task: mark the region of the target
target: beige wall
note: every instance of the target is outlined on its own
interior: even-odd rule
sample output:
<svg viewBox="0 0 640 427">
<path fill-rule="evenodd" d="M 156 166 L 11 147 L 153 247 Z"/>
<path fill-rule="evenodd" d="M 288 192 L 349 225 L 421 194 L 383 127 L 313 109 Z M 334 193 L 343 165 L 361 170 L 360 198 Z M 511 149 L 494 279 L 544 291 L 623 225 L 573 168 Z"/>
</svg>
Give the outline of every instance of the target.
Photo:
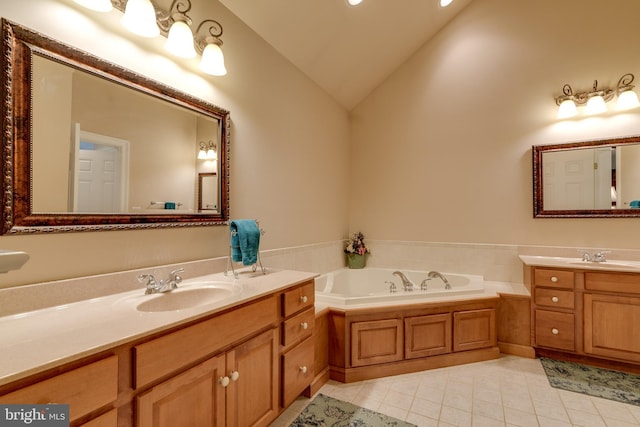
<svg viewBox="0 0 640 427">
<path fill-rule="evenodd" d="M 338 240 L 347 234 L 348 202 L 348 115 L 344 110 L 216 1 L 198 2 L 190 13 L 196 23 L 208 18 L 218 19 L 224 26 L 223 42 L 228 75 L 224 77 L 206 77 L 197 70 L 197 61 L 170 60 L 162 51 L 162 39 L 150 41 L 140 39 L 120 29 L 119 12 L 103 15 L 83 10 L 70 0 L 32 0 L 24 1 L 0 0 L 0 13 L 4 17 L 225 108 L 231 112 L 231 218 L 258 218 L 266 233 L 262 240 L 263 249 L 282 248 Z M 221 256 L 228 254 L 229 230 L 225 227 L 197 227 L 177 229 L 100 232 L 0 237 L 0 248 L 26 251 L 32 257 L 21 270 L 0 275 L 1 287 Z"/>
<path fill-rule="evenodd" d="M 603 85 L 615 86 L 620 76 L 630 71 L 640 78 L 640 57 L 632 46 L 640 37 L 640 28 L 636 22 L 640 12 L 640 2 L 633 0 L 596 1 L 562 0 L 515 1 L 511 0 L 474 0 L 453 22 L 422 48 L 352 112 L 352 152 L 350 230 L 361 230 L 372 239 L 455 242 L 626 248 L 637 248 L 640 223 L 637 219 L 533 219 L 532 214 L 531 146 L 640 133 L 640 111 L 560 123 L 555 119 L 556 109 L 553 97 L 561 94 L 563 85 L 568 82 L 576 89 L 589 90 L 595 78 Z"/>
</svg>

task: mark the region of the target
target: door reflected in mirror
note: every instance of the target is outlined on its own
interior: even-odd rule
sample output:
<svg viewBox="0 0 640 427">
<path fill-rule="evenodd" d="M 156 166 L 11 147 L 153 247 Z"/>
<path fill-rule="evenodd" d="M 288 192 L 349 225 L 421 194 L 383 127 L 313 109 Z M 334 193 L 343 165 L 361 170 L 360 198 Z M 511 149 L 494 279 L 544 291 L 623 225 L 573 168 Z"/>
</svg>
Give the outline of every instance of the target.
<svg viewBox="0 0 640 427">
<path fill-rule="evenodd" d="M 534 216 L 539 217 L 593 217 L 640 216 L 640 137 L 624 138 L 533 147 L 534 187 Z"/>
</svg>

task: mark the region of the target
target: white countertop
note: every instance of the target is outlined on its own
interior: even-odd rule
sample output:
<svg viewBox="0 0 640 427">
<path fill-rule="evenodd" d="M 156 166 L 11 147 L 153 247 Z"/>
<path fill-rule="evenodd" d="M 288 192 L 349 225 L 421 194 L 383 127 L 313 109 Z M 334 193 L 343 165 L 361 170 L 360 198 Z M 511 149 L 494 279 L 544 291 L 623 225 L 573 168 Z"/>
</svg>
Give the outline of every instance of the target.
<svg viewBox="0 0 640 427">
<path fill-rule="evenodd" d="M 256 274 L 251 277 L 234 278 L 220 273 L 185 280 L 179 287 L 183 288 L 204 281 L 218 281 L 230 283 L 238 289 L 226 299 L 206 305 L 180 310 L 153 312 L 139 312 L 131 301 L 145 299 L 144 288 L 94 299 L 7 316 L 0 317 L 0 336 L 2 340 L 2 349 L 0 353 L 0 385 L 2 385 L 61 364 L 77 360 L 154 333 L 210 315 L 279 290 L 314 278 L 318 275 L 314 273 L 286 270 L 278 271 L 270 269 L 266 275 Z"/>
<path fill-rule="evenodd" d="M 539 256 L 519 255 L 519 257 L 525 265 L 556 268 L 593 270 L 598 271 L 606 270 L 607 271 L 630 272 L 640 273 L 640 261 L 622 260 L 609 260 L 601 262 L 588 262 L 584 261 L 580 258 L 556 257 L 544 256 Z"/>
</svg>

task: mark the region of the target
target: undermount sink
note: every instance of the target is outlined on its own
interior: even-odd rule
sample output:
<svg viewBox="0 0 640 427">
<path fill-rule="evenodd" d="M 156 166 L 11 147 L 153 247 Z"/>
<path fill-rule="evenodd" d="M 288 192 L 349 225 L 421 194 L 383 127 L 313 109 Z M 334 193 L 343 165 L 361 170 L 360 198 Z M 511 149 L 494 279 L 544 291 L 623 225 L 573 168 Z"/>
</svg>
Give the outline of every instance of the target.
<svg viewBox="0 0 640 427">
<path fill-rule="evenodd" d="M 240 287 L 231 283 L 219 282 L 204 282 L 200 283 L 192 283 L 185 287 L 181 287 L 169 292 L 145 295 L 143 294 L 126 298 L 124 302 L 128 305 L 132 305 L 137 311 L 144 312 L 163 312 L 189 309 L 207 305 L 222 301 L 235 295 L 240 292 Z M 140 291 L 144 293 L 144 289 Z"/>
</svg>

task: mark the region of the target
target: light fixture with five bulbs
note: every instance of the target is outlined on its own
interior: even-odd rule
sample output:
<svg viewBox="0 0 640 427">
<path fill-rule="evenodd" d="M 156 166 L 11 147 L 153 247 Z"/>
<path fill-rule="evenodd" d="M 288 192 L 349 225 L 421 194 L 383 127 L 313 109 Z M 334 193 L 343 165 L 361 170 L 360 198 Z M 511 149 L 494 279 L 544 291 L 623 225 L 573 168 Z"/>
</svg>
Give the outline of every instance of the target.
<svg viewBox="0 0 640 427">
<path fill-rule="evenodd" d="M 224 56 L 221 49 L 222 43 L 221 36 L 223 32 L 222 25 L 216 21 L 211 19 L 205 20 L 199 24 L 194 34 L 191 29 L 192 21 L 188 14 L 191 9 L 191 0 L 173 0 L 168 12 L 157 7 L 149 0 L 73 0 L 79 4 L 94 11 L 108 12 L 115 8 L 124 13 L 121 22 L 130 31 L 142 37 L 156 37 L 161 34 L 167 37 L 165 47 L 171 54 L 183 58 L 195 58 L 198 54 L 202 55 L 199 66 L 202 71 L 210 75 L 219 76 L 226 75 L 227 71 L 224 62 Z"/>
</svg>

